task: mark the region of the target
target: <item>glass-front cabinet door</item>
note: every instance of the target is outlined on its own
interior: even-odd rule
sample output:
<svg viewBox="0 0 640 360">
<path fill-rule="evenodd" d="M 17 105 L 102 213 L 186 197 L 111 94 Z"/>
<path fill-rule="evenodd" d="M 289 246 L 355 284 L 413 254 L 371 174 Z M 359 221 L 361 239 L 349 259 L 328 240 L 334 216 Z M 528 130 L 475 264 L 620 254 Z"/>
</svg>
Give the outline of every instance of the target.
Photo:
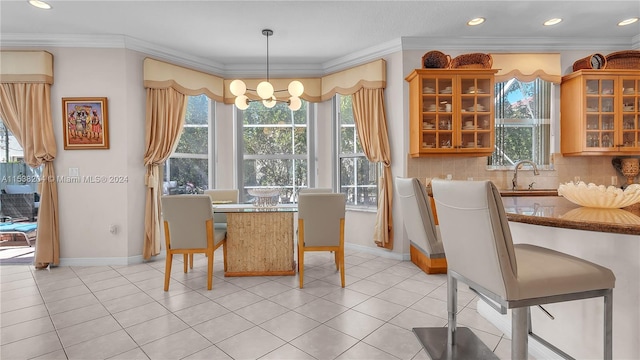
<svg viewBox="0 0 640 360">
<path fill-rule="evenodd" d="M 622 88 L 620 90 L 622 95 L 621 98 L 621 103 L 617 105 L 622 109 L 621 137 L 617 142 L 623 149 L 632 148 L 640 148 L 640 77 L 622 77 L 621 80 Z"/>
<path fill-rule="evenodd" d="M 640 71 L 634 70 L 579 70 L 562 78 L 561 95 L 561 152 L 565 155 L 616 155 L 637 154 L 640 150 Z"/>
<path fill-rule="evenodd" d="M 462 154 L 474 156 L 488 155 L 493 152 L 494 141 L 493 134 L 494 129 L 493 108 L 494 70 L 429 70 L 419 69 L 411 73 L 406 79 L 410 84 L 410 152 L 413 157 L 442 154 Z"/>
</svg>

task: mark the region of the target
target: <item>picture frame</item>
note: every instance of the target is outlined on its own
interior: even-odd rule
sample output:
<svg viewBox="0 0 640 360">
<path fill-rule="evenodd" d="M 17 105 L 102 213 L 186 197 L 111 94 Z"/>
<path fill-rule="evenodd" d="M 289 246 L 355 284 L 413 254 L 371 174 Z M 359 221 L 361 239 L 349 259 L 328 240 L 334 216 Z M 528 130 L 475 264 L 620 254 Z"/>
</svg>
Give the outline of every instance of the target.
<svg viewBox="0 0 640 360">
<path fill-rule="evenodd" d="M 69 97 L 62 99 L 64 146 L 64 150 L 80 150 L 109 149 L 108 112 L 107 97 Z"/>
</svg>

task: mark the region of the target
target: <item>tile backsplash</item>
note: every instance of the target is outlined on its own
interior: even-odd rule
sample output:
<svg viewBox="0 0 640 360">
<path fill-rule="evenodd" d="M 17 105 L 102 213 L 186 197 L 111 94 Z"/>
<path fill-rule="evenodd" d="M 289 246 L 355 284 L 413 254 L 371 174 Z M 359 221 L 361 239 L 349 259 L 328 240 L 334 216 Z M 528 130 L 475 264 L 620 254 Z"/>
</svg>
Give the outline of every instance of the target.
<svg viewBox="0 0 640 360">
<path fill-rule="evenodd" d="M 553 155 L 553 170 L 540 170 L 540 175 L 534 176 L 530 167 L 520 168 L 518 175 L 518 188 L 525 189 L 534 181 L 533 188 L 542 189 L 556 189 L 559 184 L 578 179 L 587 183 L 594 183 L 600 185 L 614 185 L 621 186 L 627 180 L 615 170 L 612 164 L 613 156 L 575 157 L 564 157 L 559 152 Z M 425 157 L 425 158 L 408 158 L 407 176 L 419 178 L 423 183 L 426 178 L 445 178 L 450 174 L 454 180 L 464 180 L 468 179 L 481 180 L 491 180 L 500 189 L 511 188 L 511 181 L 513 177 L 514 170 L 487 170 L 487 157 Z"/>
</svg>

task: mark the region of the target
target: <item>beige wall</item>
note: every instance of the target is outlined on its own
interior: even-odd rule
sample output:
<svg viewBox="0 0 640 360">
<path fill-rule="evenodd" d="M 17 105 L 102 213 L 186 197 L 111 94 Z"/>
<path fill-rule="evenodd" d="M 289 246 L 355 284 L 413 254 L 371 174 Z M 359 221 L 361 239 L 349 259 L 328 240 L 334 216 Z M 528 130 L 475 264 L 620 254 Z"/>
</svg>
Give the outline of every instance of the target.
<svg viewBox="0 0 640 360">
<path fill-rule="evenodd" d="M 108 264 L 120 264 L 141 260 L 144 216 L 144 169 L 142 162 L 144 150 L 145 93 L 142 83 L 142 53 L 121 49 L 51 48 L 46 50 L 54 55 L 54 84 L 51 89 L 51 110 L 58 152 L 54 165 L 57 176 L 68 176 L 70 168 L 77 168 L 80 176 L 126 176 L 128 181 L 124 183 L 71 183 L 64 181 L 58 182 L 61 265 L 71 260 L 75 264 L 97 265 Z M 110 137 L 110 150 L 63 150 L 62 135 L 62 110 L 61 101 L 62 97 L 108 97 L 108 125 Z M 112 225 L 116 225 L 117 233 L 112 235 L 109 230 Z"/>
</svg>

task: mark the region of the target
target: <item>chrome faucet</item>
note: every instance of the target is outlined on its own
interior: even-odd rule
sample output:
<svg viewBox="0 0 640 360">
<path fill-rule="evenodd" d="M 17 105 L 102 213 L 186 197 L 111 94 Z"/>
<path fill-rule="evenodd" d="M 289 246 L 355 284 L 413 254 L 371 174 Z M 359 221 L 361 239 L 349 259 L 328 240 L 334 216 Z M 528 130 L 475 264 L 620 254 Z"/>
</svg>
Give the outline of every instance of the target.
<svg viewBox="0 0 640 360">
<path fill-rule="evenodd" d="M 533 168 L 534 175 L 539 175 L 539 172 L 536 165 L 533 161 L 529 160 L 519 160 L 521 161 L 516 162 L 514 166 L 515 171 L 514 174 L 512 181 L 512 190 L 517 190 L 518 188 L 517 182 L 518 174 L 518 170 L 521 165 L 527 163 L 525 164 L 530 164 Z"/>
</svg>

